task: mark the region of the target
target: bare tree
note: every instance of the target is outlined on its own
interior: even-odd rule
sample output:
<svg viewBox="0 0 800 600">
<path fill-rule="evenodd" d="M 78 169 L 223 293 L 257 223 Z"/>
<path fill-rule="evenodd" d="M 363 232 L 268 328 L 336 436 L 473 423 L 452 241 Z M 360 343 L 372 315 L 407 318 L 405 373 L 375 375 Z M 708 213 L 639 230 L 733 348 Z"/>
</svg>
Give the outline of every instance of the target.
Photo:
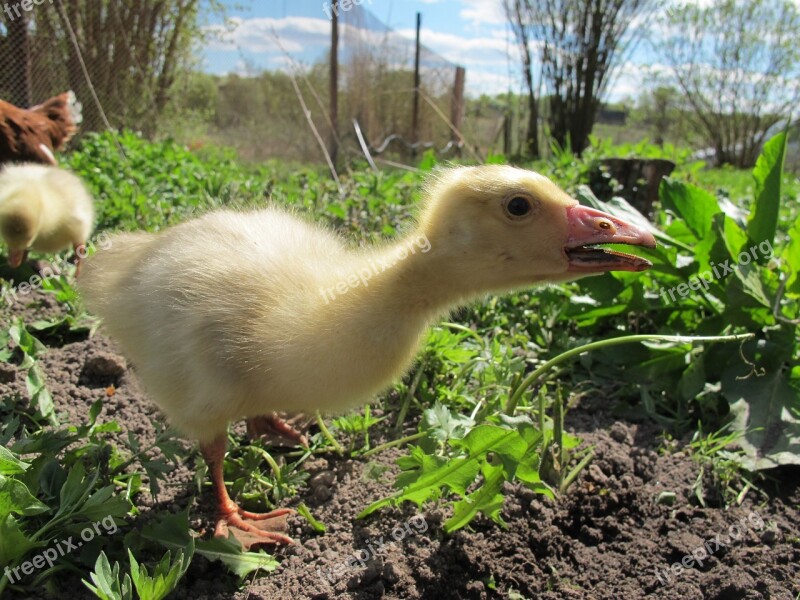
<svg viewBox="0 0 800 600">
<path fill-rule="evenodd" d="M 752 166 L 770 129 L 785 119 L 800 100 L 800 48 L 797 44 L 797 34 L 800 29 L 800 13 L 793 2 L 785 0 L 715 0 L 707 5 L 683 4 L 667 12 L 665 19 L 667 33 L 656 45 L 670 66 L 677 84 L 682 90 L 696 125 L 708 144 L 715 149 L 717 161 L 741 167 Z"/>
<path fill-rule="evenodd" d="M 552 139 L 565 148 L 569 143 L 575 152 L 580 153 L 586 148 L 600 104 L 609 84 L 631 45 L 638 39 L 642 27 L 630 26 L 639 23 L 659 5 L 659 0 L 520 0 L 520 27 L 511 26 L 520 45 L 533 43 L 538 46 L 543 79 L 549 103 L 549 123 Z"/>
<path fill-rule="evenodd" d="M 218 9 L 216 0 L 141 0 L 134 2 L 123 0 L 59 0 L 47 9 L 43 8 L 32 13 L 34 21 L 30 42 L 35 48 L 34 73 L 61 81 L 76 92 L 84 106 L 84 130 L 100 127 L 101 122 L 84 73 L 84 65 L 102 106 L 114 126 L 136 128 L 150 133 L 157 127 L 158 117 L 170 100 L 170 92 L 181 67 L 190 60 L 193 41 L 203 35 L 199 17 L 203 8 Z"/>
</svg>

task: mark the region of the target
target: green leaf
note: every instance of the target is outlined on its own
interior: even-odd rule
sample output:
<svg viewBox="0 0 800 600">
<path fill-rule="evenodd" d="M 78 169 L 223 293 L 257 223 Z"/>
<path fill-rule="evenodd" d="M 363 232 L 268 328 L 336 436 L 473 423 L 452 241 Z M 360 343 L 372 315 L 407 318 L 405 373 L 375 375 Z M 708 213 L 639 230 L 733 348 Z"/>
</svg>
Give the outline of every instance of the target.
<svg viewBox="0 0 800 600">
<path fill-rule="evenodd" d="M 474 421 L 468 417 L 463 415 L 455 415 L 454 417 L 449 408 L 443 405 L 437 400 L 432 408 L 426 409 L 423 413 L 423 425 L 422 430 L 429 431 L 429 435 L 440 442 L 445 442 L 449 439 L 454 438 L 459 439 L 464 437 L 469 429 L 474 426 Z"/>
<path fill-rule="evenodd" d="M 297 508 L 297 512 L 306 519 L 315 531 L 319 533 L 324 533 L 327 529 L 325 525 L 314 517 L 309 509 L 305 503 L 301 502 Z"/>
<path fill-rule="evenodd" d="M 262 551 L 254 552 L 242 552 L 241 546 L 231 533 L 228 539 L 214 538 L 207 541 L 197 541 L 196 553 L 210 560 L 217 560 L 221 562 L 240 578 L 244 578 L 251 573 L 260 570 L 268 572 L 274 570 L 280 563 L 272 556 Z"/>
<path fill-rule="evenodd" d="M 737 280 L 740 282 L 742 290 L 750 297 L 766 308 L 771 308 L 771 303 L 764 288 L 762 278 L 759 267 L 753 264 L 747 265 L 739 264 L 734 271 Z"/>
<path fill-rule="evenodd" d="M 739 442 L 746 454 L 742 462 L 745 467 L 751 471 L 772 468 L 787 464 L 800 464 L 800 400 L 800 392 L 789 384 L 779 370 L 771 371 L 759 377 L 754 373 L 747 373 L 748 366 L 743 365 L 729 367 L 722 377 L 722 391 L 729 403 L 731 412 L 734 416 L 733 430 L 741 434 Z"/>
<path fill-rule="evenodd" d="M 9 346 L 9 342 L 11 338 L 7 330 L 0 330 L 0 362 L 6 362 L 9 360 L 13 353 L 12 349 Z"/>
<path fill-rule="evenodd" d="M 798 217 L 788 235 L 789 243 L 781 256 L 785 261 L 788 268 L 788 278 L 786 290 L 789 294 L 800 295 L 800 217 Z"/>
<path fill-rule="evenodd" d="M 182 549 L 188 547 L 192 540 L 191 531 L 189 523 L 189 509 L 188 505 L 186 509 L 178 513 L 164 513 L 158 516 L 150 523 L 142 528 L 141 535 L 146 539 L 157 542 L 168 548 L 177 549 Z"/>
<path fill-rule="evenodd" d="M 723 231 L 723 240 L 730 256 L 736 261 L 740 253 L 748 244 L 748 237 L 744 230 L 733 220 L 726 216 L 722 225 Z"/>
<path fill-rule="evenodd" d="M 22 319 L 17 319 L 15 323 L 10 327 L 8 331 L 11 338 L 19 347 L 23 352 L 33 358 L 36 358 L 37 355 L 44 352 L 46 348 L 40 341 L 29 333 L 26 328 Z"/>
<path fill-rule="evenodd" d="M 753 175 L 755 182 L 755 200 L 751 217 L 748 223 L 748 234 L 751 240 L 757 244 L 767 240 L 773 244 L 778 221 L 781 195 L 781 179 L 783 170 L 787 140 L 786 132 L 782 132 L 771 139 L 766 143 L 753 171 Z"/>
<path fill-rule="evenodd" d="M 29 468 L 29 464 L 21 460 L 14 454 L 4 446 L 0 446 L 0 475 L 13 475 L 23 473 Z"/>
<path fill-rule="evenodd" d="M 174 590 L 188 568 L 195 550 L 193 539 L 185 550 L 177 550 L 174 563 L 171 559 L 171 551 L 167 550 L 161 560 L 155 567 L 151 577 L 145 565 L 139 565 L 129 548 L 128 553 L 131 566 L 131 578 L 140 600 L 162 600 Z"/>
<path fill-rule="evenodd" d="M 667 178 L 662 181 L 660 189 L 661 200 L 664 208 L 671 210 L 678 216 L 683 219 L 698 240 L 704 239 L 711 229 L 714 216 L 721 212 L 720 208 L 715 197 L 703 189 Z"/>
<path fill-rule="evenodd" d="M 503 525 L 505 524 L 499 514 L 504 502 L 504 497 L 501 492 L 503 484 L 506 480 L 503 467 L 489 467 L 490 473 L 485 479 L 484 484 L 461 501 L 455 503 L 453 516 L 444 523 L 444 528 L 447 533 L 451 533 L 467 525 L 476 517 L 479 512 L 483 513 L 497 523 Z"/>
<path fill-rule="evenodd" d="M 31 549 L 44 546 L 44 543 L 38 543 L 29 539 L 26 534 L 22 532 L 17 522 L 12 515 L 7 515 L 4 520 L 0 520 L 0 565 L 7 565 L 22 557 Z"/>
<path fill-rule="evenodd" d="M 101 552 L 96 561 L 94 571 L 90 575 L 93 585 L 85 580 L 82 580 L 85 586 L 101 600 L 132 600 L 132 587 L 130 577 L 126 574 L 121 582 L 119 578 L 120 566 L 116 560 L 112 568 L 105 553 Z"/>
<path fill-rule="evenodd" d="M 94 521 L 104 518 L 122 517 L 127 514 L 131 507 L 129 501 L 122 495 L 115 495 L 115 486 L 109 485 L 94 492 L 80 507 L 75 514 L 87 519 L 87 520 Z"/>
<path fill-rule="evenodd" d="M 462 440 L 451 440 L 451 445 L 456 448 L 463 448 L 469 454 L 465 457 L 455 457 L 443 463 L 439 460 L 426 461 L 413 475 L 404 480 L 405 486 L 401 491 L 387 498 L 374 502 L 360 513 L 357 518 L 363 518 L 382 507 L 404 501 L 411 501 L 420 506 L 425 502 L 440 495 L 441 489 L 445 488 L 454 493 L 464 496 L 467 488 L 474 482 L 489 452 L 497 454 L 503 463 L 505 473 L 510 480 L 517 465 L 528 446 L 517 431 L 490 425 L 481 425 L 476 427 Z M 441 457 L 430 457 L 437 460 Z"/>
<path fill-rule="evenodd" d="M 490 425 L 482 425 L 475 428 L 462 440 L 452 440 L 451 445 L 468 449 L 471 459 L 485 457 L 488 452 L 498 455 L 502 461 L 509 479 L 514 475 L 518 463 L 524 455 L 528 446 L 520 434 L 516 431 Z"/>
<path fill-rule="evenodd" d="M 31 401 L 31 405 L 35 407 L 43 417 L 47 418 L 53 415 L 54 411 L 54 404 L 51 396 L 45 385 L 44 379 L 45 379 L 43 371 L 38 363 L 34 363 L 28 371 L 26 379 L 26 385 Z"/>
<path fill-rule="evenodd" d="M 435 153 L 432 149 L 429 149 L 424 152 L 421 160 L 418 167 L 420 171 L 429 172 L 433 170 L 436 166 L 438 161 L 437 160 Z"/>
<path fill-rule="evenodd" d="M 697 356 L 693 356 L 689 364 L 685 369 L 678 383 L 678 391 L 683 400 L 688 401 L 692 400 L 698 396 L 705 388 L 706 377 L 704 361 L 704 356 L 701 354 Z"/>
<path fill-rule="evenodd" d="M 4 519 L 10 514 L 16 514 L 30 516 L 49 511 L 49 507 L 42 503 L 31 494 L 26 486 L 22 482 L 15 479 L 0 475 L 0 519 Z"/>
<path fill-rule="evenodd" d="M 88 478 L 85 477 L 86 473 L 82 463 L 77 462 L 69 471 L 65 482 L 60 491 L 60 503 L 57 515 L 59 516 L 71 513 L 79 507 L 89 495 L 99 474 L 95 472 Z"/>
<path fill-rule="evenodd" d="M 254 571 L 261 569 L 267 571 L 273 571 L 279 564 L 272 556 L 261 551 L 257 552 L 242 552 L 241 546 L 232 535 L 228 539 L 214 538 L 208 541 L 198 541 L 195 548 L 197 553 L 211 560 L 219 560 L 240 577 L 244 577 Z M 160 516 L 147 526 L 143 527 L 141 533 L 143 538 L 158 542 L 169 548 L 178 549 L 186 549 L 193 542 L 188 516 L 189 506 L 185 510 L 179 513 Z"/>
</svg>

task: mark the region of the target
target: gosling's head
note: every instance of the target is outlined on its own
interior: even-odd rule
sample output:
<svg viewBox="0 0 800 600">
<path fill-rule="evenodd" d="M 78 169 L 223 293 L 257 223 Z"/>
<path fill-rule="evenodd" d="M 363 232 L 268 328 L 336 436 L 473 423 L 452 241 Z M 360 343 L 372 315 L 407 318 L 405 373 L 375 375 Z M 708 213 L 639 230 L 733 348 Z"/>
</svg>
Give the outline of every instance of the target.
<svg viewBox="0 0 800 600">
<path fill-rule="evenodd" d="M 444 170 L 435 175 L 428 187 L 428 200 L 420 215 L 419 225 L 430 241 L 432 254 L 456 280 L 464 279 L 473 283 L 475 288 L 489 290 L 518 287 L 545 281 L 562 281 L 613 270 L 640 271 L 652 266 L 650 262 L 639 257 L 595 247 L 599 244 L 613 243 L 655 247 L 655 240 L 649 232 L 602 212 L 582 206 L 547 178 L 534 172 L 508 166 L 461 167 Z"/>
<path fill-rule="evenodd" d="M 8 247 L 8 264 L 14 268 L 19 267 L 24 259 L 26 251 L 35 241 L 39 228 L 39 216 L 33 208 L 17 201 L 13 198 L 0 196 L 0 234 Z"/>
</svg>

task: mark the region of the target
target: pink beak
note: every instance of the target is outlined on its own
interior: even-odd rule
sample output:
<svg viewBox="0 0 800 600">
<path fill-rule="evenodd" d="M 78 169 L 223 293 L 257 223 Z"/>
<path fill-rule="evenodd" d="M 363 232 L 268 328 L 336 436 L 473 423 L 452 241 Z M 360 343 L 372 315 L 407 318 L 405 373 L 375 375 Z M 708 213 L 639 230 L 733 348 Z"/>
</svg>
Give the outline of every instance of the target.
<svg viewBox="0 0 800 600">
<path fill-rule="evenodd" d="M 569 271 L 589 274 L 615 270 L 628 271 L 642 271 L 651 267 L 652 263 L 644 258 L 603 248 L 587 247 L 592 245 L 609 243 L 633 245 L 656 248 L 656 240 L 650 232 L 604 212 L 576 204 L 566 209 L 568 225 L 568 235 L 565 251 L 569 261 Z"/>
</svg>

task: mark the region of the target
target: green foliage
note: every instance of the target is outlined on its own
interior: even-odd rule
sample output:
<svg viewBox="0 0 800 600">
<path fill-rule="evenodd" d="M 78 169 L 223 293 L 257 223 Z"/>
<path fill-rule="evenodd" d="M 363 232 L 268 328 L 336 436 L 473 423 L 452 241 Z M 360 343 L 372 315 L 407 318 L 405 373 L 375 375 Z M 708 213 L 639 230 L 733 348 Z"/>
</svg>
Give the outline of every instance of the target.
<svg viewBox="0 0 800 600">
<path fill-rule="evenodd" d="M 172 562 L 170 549 L 165 553 L 161 561 L 154 567 L 152 577 L 148 572 L 147 568 L 143 565 L 139 565 L 132 553 L 128 551 L 131 568 L 131 578 L 140 600 L 161 600 L 172 592 L 189 567 L 194 550 L 194 542 L 190 541 L 187 552 L 182 549 L 177 551 L 174 562 Z"/>
<path fill-rule="evenodd" d="M 632 357 L 598 357 L 598 361 L 621 379 L 640 386 L 647 410 L 665 421 L 690 426 L 693 419 L 719 424 L 731 417 L 747 452 L 741 461 L 749 469 L 760 469 L 781 464 L 800 462 L 800 423 L 795 416 L 800 399 L 797 363 L 798 342 L 796 290 L 785 288 L 795 280 L 796 246 L 781 233 L 780 222 L 791 222 L 790 205 L 780 202 L 784 197 L 781 173 L 786 138 L 782 134 L 769 142 L 753 174 L 756 182 L 750 221 L 744 222 L 725 200 L 694 186 L 667 179 L 662 185 L 662 205 L 668 212 L 661 216 L 661 228 L 670 238 L 659 238 L 665 248 L 647 254 L 656 265 L 615 300 L 626 307 L 617 314 L 639 311 L 647 319 L 650 331 L 676 330 L 689 335 L 719 335 L 749 332 L 757 337 L 738 348 L 701 348 L 674 347 L 659 358 L 655 348 L 625 365 Z M 613 274 L 578 284 L 590 295 L 597 292 L 597 283 L 632 282 L 626 274 Z M 583 304 L 575 306 L 574 319 L 597 327 L 596 315 Z M 594 203 L 618 214 L 615 206 Z M 603 311 L 613 311 L 615 306 L 606 304 Z"/>
<path fill-rule="evenodd" d="M 800 288 L 800 217 L 797 211 L 797 184 L 780 173 L 785 137 L 769 141 L 754 173 L 702 170 L 679 150 L 646 146 L 613 147 L 597 139 L 581 161 L 565 150 L 538 168 L 569 188 L 580 201 L 651 228 L 660 247 L 642 251 L 655 265 L 646 273 L 616 273 L 490 299 L 464 309 L 431 330 L 415 369 L 383 399 L 381 418 L 369 409 L 335 418 L 332 429 L 359 461 L 410 442 L 416 443 L 401 459 L 396 493 L 367 507 L 361 516 L 407 500 L 423 506 L 435 502 L 451 511 L 444 528 L 454 532 L 482 516 L 501 524 L 505 483 L 515 483 L 554 497 L 567 492 L 593 453 L 566 431 L 567 408 L 582 396 L 602 394 L 620 415 L 649 416 L 677 435 L 703 426 L 720 433 L 695 435 L 692 450 L 703 474 L 694 488 L 699 503 L 735 502 L 754 487 L 737 471 L 799 462 L 800 373 L 798 333 Z M 166 474 L 179 462 L 192 458 L 192 450 L 161 425 L 153 443 L 144 446 L 133 432 L 121 436 L 119 423 L 101 420 L 102 402 L 93 404 L 86 423 L 57 426 L 41 360 L 51 340 L 92 330 L 96 324 L 82 312 L 70 276 L 54 279 L 45 292 L 69 307 L 66 314 L 30 324 L 16 318 L 0 329 L 0 359 L 25 370 L 29 406 L 10 396 L 0 401 L 0 563 L 17 567 L 54 543 L 109 515 L 121 530 L 135 515 L 138 494 L 159 495 Z M 110 134 L 88 136 L 67 161 L 98 195 L 100 230 L 158 230 L 220 206 L 286 205 L 337 230 L 357 245 L 394 235 L 415 213 L 421 178 L 416 173 L 355 170 L 342 177 L 343 193 L 319 170 L 276 163 L 258 167 L 244 166 L 227 150 L 191 151 L 171 141 L 150 143 L 127 131 L 119 136 L 124 158 Z M 162 597 L 175 588 L 191 560 L 219 561 L 238 577 L 272 571 L 279 563 L 265 552 L 244 552 L 235 540 L 193 540 L 187 509 L 177 514 L 160 514 L 140 527 L 101 537 L 25 581 L 0 580 L 0 588 L 28 594 L 41 584 L 53 585 L 61 569 L 80 570 L 98 598 Z M 224 466 L 231 493 L 250 510 L 271 508 L 304 491 L 308 475 L 304 461 L 333 447 L 328 436 L 313 434 L 308 449 L 285 453 L 236 437 Z M 583 184 L 592 162 L 602 155 L 673 153 L 683 161 L 673 179 L 663 184 L 661 208 L 651 225 L 624 200 L 598 201 Z M 732 264 L 755 244 L 758 256 L 746 265 L 704 280 L 698 278 L 726 261 Z M 373 448 L 369 437 L 393 427 L 405 433 Z M 299 510 L 318 532 L 325 529 L 306 509 Z M 773 251 L 769 258 L 757 248 L 768 240 Z M 421 165 L 431 170 L 437 162 L 430 154 Z M 195 480 L 205 482 L 202 462 Z"/>
<path fill-rule="evenodd" d="M 327 528 L 323 523 L 315 518 L 306 504 L 301 502 L 297 509 L 298 514 L 305 518 L 312 527 L 317 533 L 326 533 Z"/>
<path fill-rule="evenodd" d="M 369 450 L 369 429 L 374 426 L 383 421 L 386 417 L 376 418 L 371 416 L 369 406 L 366 406 L 363 414 L 359 411 L 350 412 L 350 414 L 339 417 L 333 420 L 334 427 L 346 435 L 349 439 L 349 451 L 351 455 L 354 453 L 356 443 L 358 436 L 363 436 L 364 440 L 363 451 Z"/>
<path fill-rule="evenodd" d="M 755 198 L 754 209 L 747 230 L 751 242 L 759 243 L 763 240 L 773 244 L 779 217 L 780 201 L 780 196 L 787 141 L 787 133 L 781 133 L 776 136 L 765 145 L 762 155 L 758 159 L 753 172 L 755 183 Z"/>
<path fill-rule="evenodd" d="M 138 548 L 147 547 L 146 542 L 157 542 L 160 546 L 176 552 L 176 558 L 182 554 L 188 558 L 192 556 L 192 551 L 208 560 L 221 562 L 233 573 L 241 578 L 257 571 L 273 571 L 279 563 L 271 556 L 262 551 L 254 552 L 243 552 L 241 546 L 232 535 L 227 539 L 213 538 L 209 540 L 195 540 L 189 522 L 189 507 L 180 512 L 172 514 L 166 513 L 159 514 L 154 520 L 142 528 L 140 532 L 134 532 L 129 536 L 128 543 Z"/>
<path fill-rule="evenodd" d="M 731 431 L 731 422 L 716 431 L 705 436 L 701 427 L 695 432 L 689 446 L 693 459 L 699 466 L 699 471 L 692 489 L 694 496 L 701 506 L 718 505 L 726 508 L 731 504 L 740 504 L 748 491 L 754 487 L 753 483 L 745 478 L 741 472 L 741 451 L 732 449 L 740 443 L 742 436 L 741 431 Z"/>
<path fill-rule="evenodd" d="M 160 434 L 154 447 L 140 448 L 137 442 L 131 447 L 135 453 L 128 455 L 110 440 L 121 429 L 115 421 L 98 422 L 103 402 L 98 400 L 90 409 L 88 423 L 79 426 L 71 425 L 56 429 L 38 413 L 20 410 L 14 398 L 5 398 L 0 406 L 3 423 L 0 436 L 0 564 L 8 565 L 14 576 L 0 578 L 0 592 L 8 586 L 24 589 L 50 579 L 61 570 L 86 568 L 95 565 L 99 579 L 94 584 L 104 594 L 118 593 L 125 597 L 125 581 L 116 592 L 108 565 L 98 558 L 103 548 L 121 550 L 123 518 L 133 513 L 132 497 L 141 489 L 142 473 L 128 468 L 139 463 L 155 481 L 172 467 L 165 461 L 174 460 L 177 449 L 176 441 L 167 434 Z M 27 353 L 38 353 L 40 343 L 20 329 L 17 323 L 15 337 Z M 36 566 L 47 552 L 52 557 L 26 580 L 13 570 L 31 562 Z M 74 540 L 77 547 L 65 550 L 64 540 Z M 148 456 L 155 448 L 164 458 L 155 458 Z"/>
<path fill-rule="evenodd" d="M 112 568 L 104 552 L 101 552 L 95 565 L 95 570 L 90 575 L 93 585 L 88 582 L 83 581 L 86 586 L 95 596 L 101 600 L 130 600 L 133 598 L 132 593 L 131 578 L 127 573 L 121 581 L 120 578 L 120 565 L 116 562 Z"/>
<path fill-rule="evenodd" d="M 389 498 L 375 502 L 359 514 L 360 519 L 383 507 L 403 501 L 411 501 L 421 506 L 426 502 L 440 497 L 444 489 L 463 498 L 454 504 L 454 514 L 444 525 L 446 531 L 451 532 L 464 527 L 480 512 L 497 522 L 503 524 L 499 513 L 503 502 L 501 490 L 503 483 L 517 478 L 525 483 L 540 484 L 535 468 L 529 462 L 517 477 L 517 467 L 525 457 L 536 457 L 534 450 L 541 440 L 541 436 L 530 423 L 520 422 L 517 430 L 488 424 L 477 426 L 461 439 L 451 437 L 447 442 L 454 452 L 448 456 L 425 453 L 420 446 L 413 449 L 410 456 L 397 461 L 403 471 L 395 485 L 402 489 Z M 480 473 L 484 483 L 475 491 L 467 494 L 467 489 L 472 485 Z"/>
<path fill-rule="evenodd" d="M 194 543 L 191 539 L 185 551 L 181 549 L 177 551 L 173 562 L 171 558 L 171 551 L 167 550 L 160 562 L 156 563 L 151 576 L 145 564 L 140 565 L 129 549 L 130 574 L 126 573 L 121 579 L 120 562 L 115 562 L 112 567 L 105 553 L 101 552 L 95 564 L 95 569 L 90 575 L 92 583 L 83 580 L 84 585 L 100 600 L 132 600 L 134 589 L 139 600 L 163 600 L 173 591 L 189 567 L 194 550 Z"/>
<path fill-rule="evenodd" d="M 19 368 L 27 370 L 26 383 L 27 390 L 29 394 L 31 406 L 37 409 L 39 418 L 47 419 L 53 426 L 58 424 L 54 414 L 53 400 L 45 385 L 45 375 L 37 359 L 39 355 L 45 351 L 45 347 L 39 340 L 29 333 L 21 319 L 16 319 L 15 323 L 5 332 L 0 331 L 0 344 L 6 349 L 10 337 L 22 354 L 22 360 Z"/>
</svg>

